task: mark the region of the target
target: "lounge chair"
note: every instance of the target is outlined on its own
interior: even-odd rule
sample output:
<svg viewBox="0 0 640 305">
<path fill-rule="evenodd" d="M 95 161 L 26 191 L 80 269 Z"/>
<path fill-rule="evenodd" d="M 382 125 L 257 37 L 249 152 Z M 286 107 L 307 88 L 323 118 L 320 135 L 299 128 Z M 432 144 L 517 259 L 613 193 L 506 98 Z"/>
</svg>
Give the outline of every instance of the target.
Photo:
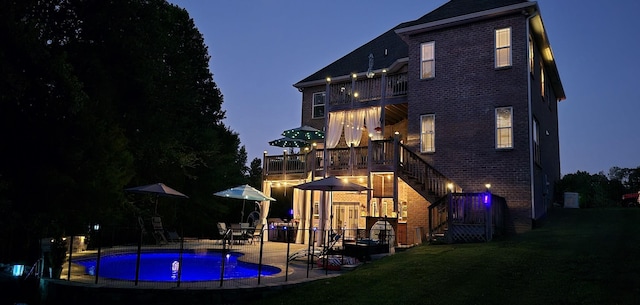
<svg viewBox="0 0 640 305">
<path fill-rule="evenodd" d="M 175 230 L 171 231 L 172 230 L 167 230 L 166 233 L 167 233 L 168 241 L 173 242 L 180 242 L 181 238 L 179 235 Z"/>
<path fill-rule="evenodd" d="M 340 240 L 343 236 L 339 234 L 331 234 L 330 239 L 327 245 L 325 246 L 316 247 L 312 250 L 306 249 L 302 249 L 290 255 L 288 259 L 290 261 L 302 258 L 307 258 L 310 256 L 317 258 L 319 258 L 330 253 L 330 252 Z"/>
<path fill-rule="evenodd" d="M 165 231 L 163 227 L 161 218 L 159 216 L 155 216 L 151 218 L 152 225 L 154 230 L 153 235 L 156 240 L 157 245 L 158 244 L 164 244 L 168 243 L 168 239 L 167 241 L 165 234 Z"/>
</svg>

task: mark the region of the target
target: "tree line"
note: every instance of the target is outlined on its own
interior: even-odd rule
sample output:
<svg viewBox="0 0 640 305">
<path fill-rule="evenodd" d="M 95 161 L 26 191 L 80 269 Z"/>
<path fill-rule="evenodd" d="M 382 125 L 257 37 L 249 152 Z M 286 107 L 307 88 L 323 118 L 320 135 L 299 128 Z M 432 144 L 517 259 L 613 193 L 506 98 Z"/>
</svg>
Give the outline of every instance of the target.
<svg viewBox="0 0 640 305">
<path fill-rule="evenodd" d="M 556 184 L 556 202 L 563 202 L 563 196 L 564 192 L 574 192 L 579 193 L 579 203 L 581 208 L 627 206 L 629 202 L 623 202 L 622 195 L 630 193 L 637 193 L 640 189 L 640 166 L 636 168 L 628 168 L 612 167 L 607 175 L 603 172 L 592 174 L 585 171 L 578 171 L 575 173 L 564 175 L 560 181 Z"/>
<path fill-rule="evenodd" d="M 212 193 L 236 185 L 248 183 L 260 188 L 260 160 L 256 159 L 247 167 L 247 153 L 236 132 L 224 124 L 223 96 L 209 69 L 210 57 L 202 36 L 185 10 L 161 0 L 86 1 L 82 0 L 5 0 L 0 17 L 0 129 L 3 144 L 0 150 L 0 229 L 0 261 L 22 256 L 33 250 L 40 237 L 83 233 L 90 224 L 125 226 L 135 224 L 138 216 L 149 216 L 154 198 L 147 196 L 125 194 L 124 188 L 161 182 L 190 196 L 186 202 L 160 198 L 158 207 L 166 226 L 179 226 L 192 236 L 214 234 L 216 221 L 227 218 L 232 206 L 223 201 L 214 199 Z"/>
</svg>

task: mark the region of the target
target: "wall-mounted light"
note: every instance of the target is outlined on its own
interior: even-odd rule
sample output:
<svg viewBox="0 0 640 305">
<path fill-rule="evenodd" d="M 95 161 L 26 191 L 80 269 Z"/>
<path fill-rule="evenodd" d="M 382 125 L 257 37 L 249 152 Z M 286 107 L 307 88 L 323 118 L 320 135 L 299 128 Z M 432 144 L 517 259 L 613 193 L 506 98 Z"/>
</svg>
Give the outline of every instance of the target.
<svg viewBox="0 0 640 305">
<path fill-rule="evenodd" d="M 488 191 L 491 187 L 491 184 L 490 183 L 486 183 L 488 184 L 485 184 L 485 187 Z"/>
</svg>

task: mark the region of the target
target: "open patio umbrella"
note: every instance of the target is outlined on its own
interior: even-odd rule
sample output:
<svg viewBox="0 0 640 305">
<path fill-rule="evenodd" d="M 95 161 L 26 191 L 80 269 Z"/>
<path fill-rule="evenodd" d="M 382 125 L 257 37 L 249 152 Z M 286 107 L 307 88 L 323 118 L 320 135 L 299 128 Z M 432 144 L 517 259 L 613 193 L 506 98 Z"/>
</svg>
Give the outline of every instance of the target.
<svg viewBox="0 0 640 305">
<path fill-rule="evenodd" d="M 324 139 L 325 133 L 322 131 L 307 125 L 303 126 L 287 130 L 285 130 L 281 135 L 292 139 L 296 139 L 303 140 L 308 142 L 312 142 Z"/>
<path fill-rule="evenodd" d="M 286 137 L 285 137 L 275 140 L 269 142 L 269 145 L 274 146 L 281 147 L 296 148 L 300 148 L 310 146 L 310 143 L 304 140 L 298 139 L 294 139 Z"/>
<path fill-rule="evenodd" d="M 246 200 L 261 201 L 275 201 L 277 200 L 266 195 L 260 191 L 246 184 L 244 185 L 237 186 L 229 189 L 214 193 L 216 196 L 232 198 L 239 199 L 243 199 L 243 205 L 241 213 L 241 218 L 240 223 L 244 218 L 244 214 L 245 204 Z"/>
<path fill-rule="evenodd" d="M 329 176 L 329 177 L 318 180 L 313 181 L 295 186 L 295 188 L 303 190 L 333 191 L 364 191 L 368 189 L 367 187 L 354 183 L 343 180 L 335 176 Z"/>
<path fill-rule="evenodd" d="M 355 191 L 359 192 L 364 191 L 369 189 L 364 186 L 354 183 L 343 180 L 335 176 L 330 176 L 325 178 L 301 184 L 293 187 L 303 190 L 312 190 L 329 192 L 340 191 Z M 330 221 L 330 228 L 332 225 L 332 201 L 330 204 L 330 214 L 331 212 Z M 323 222 L 327 220 L 322 218 L 320 231 L 324 230 Z"/>
<path fill-rule="evenodd" d="M 153 184 L 135 187 L 125 189 L 126 192 L 133 193 L 148 194 L 155 195 L 155 214 L 157 214 L 158 197 L 170 197 L 186 199 L 190 197 L 174 189 L 169 187 L 162 183 Z"/>
</svg>

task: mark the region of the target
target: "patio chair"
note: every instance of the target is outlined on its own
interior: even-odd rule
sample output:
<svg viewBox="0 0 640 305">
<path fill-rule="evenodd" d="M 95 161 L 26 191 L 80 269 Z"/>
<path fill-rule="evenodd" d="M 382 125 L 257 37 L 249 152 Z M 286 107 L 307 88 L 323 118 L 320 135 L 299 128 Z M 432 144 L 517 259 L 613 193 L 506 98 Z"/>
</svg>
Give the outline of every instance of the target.
<svg viewBox="0 0 640 305">
<path fill-rule="evenodd" d="M 247 223 L 247 227 L 243 227 L 243 223 L 233 223 L 232 225 L 231 223 L 232 239 L 233 241 L 239 243 L 243 241 L 248 241 L 249 239 L 247 235 L 247 231 L 248 225 Z"/>
<path fill-rule="evenodd" d="M 155 216 L 151 218 L 152 225 L 154 230 L 153 235 L 156 240 L 157 245 L 158 244 L 164 244 L 168 243 L 168 242 L 165 235 L 165 231 L 163 227 L 161 217 L 157 216 Z"/>
<path fill-rule="evenodd" d="M 254 229 L 251 238 L 251 243 L 256 242 L 261 240 L 262 233 L 263 233 L 264 224 L 257 224 Z"/>
<path fill-rule="evenodd" d="M 218 222 L 217 225 L 218 231 L 221 237 L 221 243 L 228 242 L 230 245 L 230 239 L 231 237 L 230 230 L 227 228 L 226 223 L 222 222 Z"/>
</svg>

